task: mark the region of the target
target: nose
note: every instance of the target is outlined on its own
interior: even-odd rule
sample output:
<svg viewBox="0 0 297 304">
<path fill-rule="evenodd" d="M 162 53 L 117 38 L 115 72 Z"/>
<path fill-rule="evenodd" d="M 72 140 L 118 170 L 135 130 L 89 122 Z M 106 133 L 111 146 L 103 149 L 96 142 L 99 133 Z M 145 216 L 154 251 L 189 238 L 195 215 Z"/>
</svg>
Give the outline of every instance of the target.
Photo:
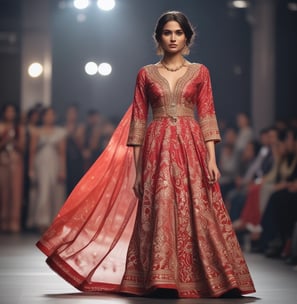
<svg viewBox="0 0 297 304">
<path fill-rule="evenodd" d="M 171 35 L 171 42 L 172 42 L 176 41 L 176 37 L 174 33 L 172 34 Z"/>
</svg>

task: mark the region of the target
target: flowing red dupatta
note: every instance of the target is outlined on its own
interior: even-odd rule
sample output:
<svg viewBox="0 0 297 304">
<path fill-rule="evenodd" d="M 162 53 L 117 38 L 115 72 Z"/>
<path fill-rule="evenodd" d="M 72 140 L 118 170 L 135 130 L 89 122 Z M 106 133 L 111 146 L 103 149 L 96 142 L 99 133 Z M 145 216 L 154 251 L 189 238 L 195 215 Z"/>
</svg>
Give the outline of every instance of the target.
<svg viewBox="0 0 297 304">
<path fill-rule="evenodd" d="M 134 226 L 137 207 L 137 200 L 132 189 L 135 179 L 135 169 L 133 157 L 133 148 L 126 146 L 132 111 L 131 105 L 115 131 L 105 150 L 79 182 L 70 195 L 49 228 L 37 243 L 37 247 L 48 257 L 46 261 L 51 268 L 75 287 L 84 291 L 118 291 L 125 269 L 127 251 Z"/>
</svg>

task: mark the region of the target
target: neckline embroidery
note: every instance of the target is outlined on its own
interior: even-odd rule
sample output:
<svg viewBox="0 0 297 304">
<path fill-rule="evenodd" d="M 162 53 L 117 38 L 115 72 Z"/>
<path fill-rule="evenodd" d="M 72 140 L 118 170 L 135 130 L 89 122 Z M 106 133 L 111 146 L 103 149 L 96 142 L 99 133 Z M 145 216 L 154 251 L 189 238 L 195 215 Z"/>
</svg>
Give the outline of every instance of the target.
<svg viewBox="0 0 297 304">
<path fill-rule="evenodd" d="M 196 67 L 199 69 L 200 68 L 200 64 L 192 63 L 187 66 L 187 70 L 177 79 L 173 88 L 171 88 L 169 81 L 160 73 L 159 68 L 156 64 L 152 65 L 155 76 L 164 84 L 164 89 L 165 87 L 167 88 L 170 95 L 173 95 L 180 86 L 180 85 L 185 83 L 192 78 L 193 72 L 197 70 L 193 68 Z M 192 72 L 192 73 L 189 72 L 193 71 Z"/>
</svg>

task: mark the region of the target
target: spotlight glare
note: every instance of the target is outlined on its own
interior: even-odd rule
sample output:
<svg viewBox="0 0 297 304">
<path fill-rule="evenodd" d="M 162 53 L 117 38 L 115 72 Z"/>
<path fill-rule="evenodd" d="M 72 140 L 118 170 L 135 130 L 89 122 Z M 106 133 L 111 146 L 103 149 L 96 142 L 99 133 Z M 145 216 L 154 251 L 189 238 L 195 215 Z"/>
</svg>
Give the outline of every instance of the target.
<svg viewBox="0 0 297 304">
<path fill-rule="evenodd" d="M 249 2 L 246 0 L 235 0 L 233 1 L 232 2 L 232 6 L 235 8 L 240 8 L 238 9 L 245 8 L 249 7 Z"/>
<path fill-rule="evenodd" d="M 107 11 L 112 10 L 115 6 L 115 0 L 98 0 L 97 2 L 97 6 L 101 9 Z"/>
<path fill-rule="evenodd" d="M 77 9 L 82 10 L 88 7 L 90 3 L 89 0 L 74 0 L 73 3 L 74 7 Z"/>
<path fill-rule="evenodd" d="M 35 78 L 39 77 L 43 72 L 43 67 L 40 63 L 36 62 L 32 63 L 28 68 L 28 73 L 30 77 Z"/>
<path fill-rule="evenodd" d="M 97 73 L 98 69 L 98 67 L 96 63 L 94 62 L 88 62 L 85 66 L 85 72 L 89 75 L 95 75 Z"/>
<path fill-rule="evenodd" d="M 100 75 L 105 76 L 107 76 L 111 74 L 112 70 L 112 68 L 110 64 L 108 63 L 101 63 L 98 67 L 98 71 Z"/>
</svg>

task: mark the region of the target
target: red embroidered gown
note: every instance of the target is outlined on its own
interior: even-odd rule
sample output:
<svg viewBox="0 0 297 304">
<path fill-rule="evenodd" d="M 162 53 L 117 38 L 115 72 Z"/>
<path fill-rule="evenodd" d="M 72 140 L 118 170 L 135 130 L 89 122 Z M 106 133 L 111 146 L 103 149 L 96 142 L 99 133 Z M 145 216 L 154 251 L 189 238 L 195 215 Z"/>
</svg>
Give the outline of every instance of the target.
<svg viewBox="0 0 297 304">
<path fill-rule="evenodd" d="M 157 65 L 150 65 L 141 69 L 137 78 L 134 101 L 118 127 L 105 151 L 82 179 L 69 197 L 50 228 L 36 245 L 48 256 L 47 263 L 65 279 L 77 288 L 86 291 L 111 291 L 145 295 L 157 288 L 168 288 L 177 290 L 179 297 L 197 298 L 202 297 L 218 297 L 231 289 L 237 289 L 243 294 L 254 292 L 254 286 L 223 202 L 218 184 L 211 185 L 207 182 L 206 151 L 205 141 L 212 140 L 219 141 L 220 137 L 216 120 L 209 73 L 206 67 L 200 64 L 191 64 L 184 75 L 178 80 L 172 92 L 165 78 L 160 75 Z M 143 145 L 143 180 L 144 194 L 142 200 L 138 202 L 132 192 L 135 176 L 135 169 L 133 163 L 133 145 Z M 153 118 L 147 128 L 149 105 L 152 110 Z M 195 107 L 198 113 L 198 122 L 194 116 Z"/>
</svg>

